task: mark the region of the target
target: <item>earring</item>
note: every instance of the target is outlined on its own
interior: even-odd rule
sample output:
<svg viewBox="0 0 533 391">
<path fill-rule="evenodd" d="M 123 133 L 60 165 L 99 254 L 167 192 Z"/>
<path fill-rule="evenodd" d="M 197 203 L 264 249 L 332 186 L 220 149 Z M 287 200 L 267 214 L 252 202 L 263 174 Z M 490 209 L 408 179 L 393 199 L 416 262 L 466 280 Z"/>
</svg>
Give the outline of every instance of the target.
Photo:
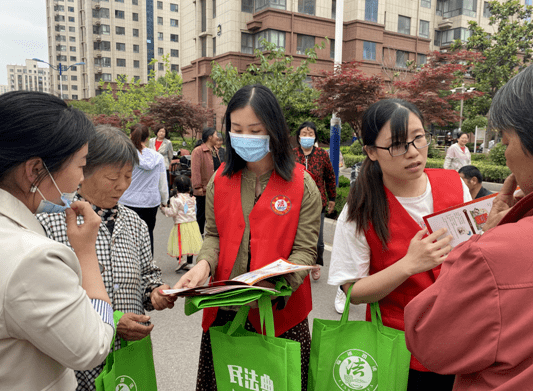
<svg viewBox="0 0 533 391">
<path fill-rule="evenodd" d="M 33 183 L 30 188 L 30 192 L 33 193 L 35 193 L 37 190 L 37 188 Z"/>
</svg>

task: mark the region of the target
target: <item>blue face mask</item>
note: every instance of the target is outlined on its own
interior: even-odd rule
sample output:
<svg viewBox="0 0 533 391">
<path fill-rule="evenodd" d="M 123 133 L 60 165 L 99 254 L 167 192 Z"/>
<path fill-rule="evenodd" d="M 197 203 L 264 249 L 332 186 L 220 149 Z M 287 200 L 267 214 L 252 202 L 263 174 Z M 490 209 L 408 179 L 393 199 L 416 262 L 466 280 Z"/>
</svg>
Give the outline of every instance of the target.
<svg viewBox="0 0 533 391">
<path fill-rule="evenodd" d="M 303 148 L 310 148 L 314 145 L 315 139 L 315 137 L 304 137 L 300 136 L 300 143 Z"/>
<path fill-rule="evenodd" d="M 74 194 L 76 193 L 64 193 L 60 190 L 52 176 L 49 172 L 45 165 L 44 166 L 48 173 L 54 185 L 58 191 L 61 195 L 61 199 L 65 205 L 59 205 L 45 199 L 44 195 L 40 191 L 37 186 L 33 186 L 30 190 L 33 194 L 36 190 L 43 199 L 40 203 L 34 214 L 43 213 L 59 213 L 63 212 L 71 206 L 69 205 L 73 202 Z"/>
<path fill-rule="evenodd" d="M 235 151 L 241 158 L 247 162 L 256 162 L 264 158 L 270 150 L 269 147 L 270 135 L 247 135 L 230 132 L 231 145 Z"/>
</svg>

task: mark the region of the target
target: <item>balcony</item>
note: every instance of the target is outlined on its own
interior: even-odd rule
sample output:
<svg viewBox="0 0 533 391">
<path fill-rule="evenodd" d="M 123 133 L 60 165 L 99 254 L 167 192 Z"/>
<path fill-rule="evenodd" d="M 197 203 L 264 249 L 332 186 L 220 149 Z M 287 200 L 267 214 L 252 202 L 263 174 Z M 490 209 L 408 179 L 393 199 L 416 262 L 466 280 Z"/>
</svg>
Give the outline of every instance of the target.
<svg viewBox="0 0 533 391">
<path fill-rule="evenodd" d="M 99 66 L 95 68 L 96 73 L 101 74 L 103 72 L 102 67 Z"/>
<path fill-rule="evenodd" d="M 102 39 L 101 35 L 95 35 L 95 37 L 96 41 L 100 42 Z"/>
<path fill-rule="evenodd" d="M 448 18 L 443 18 L 438 24 L 438 29 L 441 30 L 445 30 L 449 29 L 453 26 L 453 22 Z"/>
<path fill-rule="evenodd" d="M 97 3 L 96 5 L 95 3 L 95 8 L 96 10 L 100 10 L 101 7 L 99 3 Z"/>
<path fill-rule="evenodd" d="M 247 29 L 252 32 L 255 31 L 259 30 L 262 26 L 262 21 L 257 20 L 253 20 L 247 23 Z"/>
</svg>

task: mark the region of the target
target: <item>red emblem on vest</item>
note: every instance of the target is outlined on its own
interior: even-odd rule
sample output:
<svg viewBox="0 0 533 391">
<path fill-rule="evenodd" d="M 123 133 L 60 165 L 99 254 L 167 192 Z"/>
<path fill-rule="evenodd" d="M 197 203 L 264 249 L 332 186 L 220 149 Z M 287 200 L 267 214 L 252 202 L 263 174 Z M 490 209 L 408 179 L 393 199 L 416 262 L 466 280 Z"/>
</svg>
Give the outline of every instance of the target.
<svg viewBox="0 0 533 391">
<path fill-rule="evenodd" d="M 291 202 L 289 198 L 285 196 L 277 196 L 272 199 L 271 204 L 271 208 L 274 213 L 281 216 L 286 214 L 290 211 L 291 207 Z"/>
</svg>

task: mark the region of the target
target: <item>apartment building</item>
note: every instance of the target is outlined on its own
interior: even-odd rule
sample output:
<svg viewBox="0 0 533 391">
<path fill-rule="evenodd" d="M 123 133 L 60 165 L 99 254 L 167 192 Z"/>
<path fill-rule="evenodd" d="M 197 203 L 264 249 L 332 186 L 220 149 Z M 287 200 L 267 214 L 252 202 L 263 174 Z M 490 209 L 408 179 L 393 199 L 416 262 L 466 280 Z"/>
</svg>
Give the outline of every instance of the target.
<svg viewBox="0 0 533 391">
<path fill-rule="evenodd" d="M 336 0 L 193 0 L 182 2 L 182 20 L 183 26 L 182 41 L 186 43 L 182 51 L 182 73 L 184 80 L 183 95 L 216 111 L 215 122 L 219 130 L 225 109 L 207 86 L 213 60 L 224 66 L 230 63 L 242 71 L 254 60 L 253 51 L 260 46 L 260 37 L 285 48 L 287 54 L 293 56 L 295 66 L 304 58 L 305 50 L 329 38 L 326 48 L 318 51 L 318 61 L 310 67 L 311 76 L 317 76 L 322 69 L 333 70 L 335 31 Z M 434 50 L 447 50 L 455 39 L 467 40 L 469 36 L 468 22 L 475 19 L 486 31 L 490 31 L 488 1 L 472 0 L 344 0 L 342 61 L 361 60 L 363 71 L 370 74 L 381 74 L 386 78 L 405 70 L 409 59 L 421 64 L 426 63 L 427 53 Z M 528 5 L 532 0 L 525 0 Z"/>
<path fill-rule="evenodd" d="M 11 90 L 9 86 L 10 85 L 0 85 L 0 95 L 5 93 Z"/>
<path fill-rule="evenodd" d="M 47 0 L 49 59 L 50 64 L 57 69 L 62 65 L 62 87 L 59 82 L 59 71 L 53 70 L 52 91 L 56 92 L 63 87 L 63 97 L 67 99 L 76 99 L 89 98 L 101 93 L 100 82 L 111 82 L 134 79 L 146 84 L 150 70 L 150 61 L 154 58 L 160 61 L 153 66 L 157 78 L 165 73 L 162 56 L 168 54 L 172 71 L 180 72 L 180 13 L 179 0 Z M 79 61 L 86 64 L 76 66 Z"/>
<path fill-rule="evenodd" d="M 0 94 L 4 92 L 24 90 L 31 91 L 50 92 L 50 72 L 48 68 L 39 67 L 39 62 L 30 59 L 25 60 L 25 65 L 7 65 L 7 90 L 2 92 L 1 85 L 0 88 Z"/>
</svg>

